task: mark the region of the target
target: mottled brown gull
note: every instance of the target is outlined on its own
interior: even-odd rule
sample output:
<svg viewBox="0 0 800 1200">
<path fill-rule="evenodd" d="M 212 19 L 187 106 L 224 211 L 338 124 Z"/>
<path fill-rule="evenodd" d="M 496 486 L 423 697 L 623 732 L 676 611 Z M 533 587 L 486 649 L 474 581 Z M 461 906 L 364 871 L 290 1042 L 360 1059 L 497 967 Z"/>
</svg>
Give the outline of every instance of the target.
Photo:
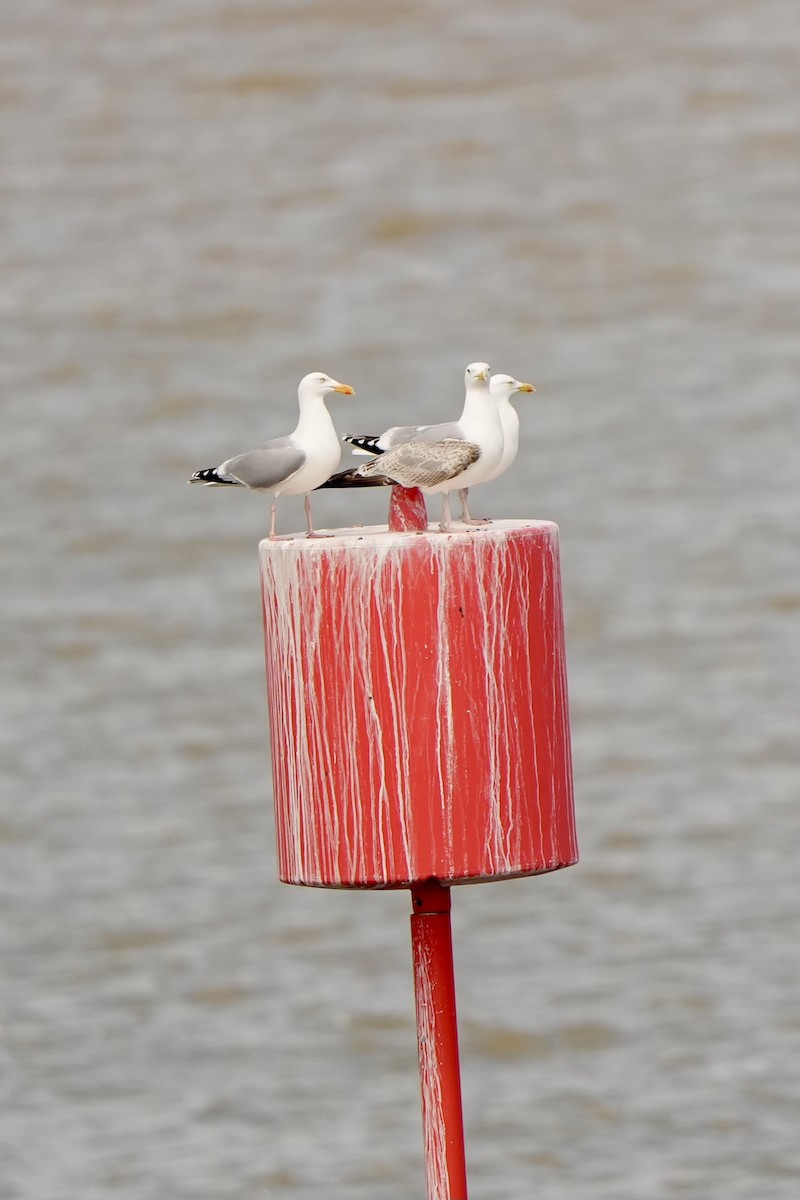
<svg viewBox="0 0 800 1200">
<path fill-rule="evenodd" d="M 480 458 L 481 450 L 477 444 L 458 439 L 446 439 L 437 443 L 414 441 L 401 444 L 359 466 L 337 472 L 322 484 L 320 488 L 356 488 L 397 485 L 407 488 L 418 488 L 427 493 L 442 493 L 443 499 L 440 527 L 443 531 L 452 532 L 452 526 L 449 503 L 449 492 L 458 486 L 459 481 Z"/>
<path fill-rule="evenodd" d="M 474 443 L 452 439 L 446 439 L 441 442 L 431 443 L 416 441 L 405 443 L 357 468 L 357 473 L 366 477 L 373 475 L 384 476 L 404 487 L 417 487 L 430 492 L 448 490 L 445 486 L 461 474 L 480 457 L 480 448 Z"/>
</svg>

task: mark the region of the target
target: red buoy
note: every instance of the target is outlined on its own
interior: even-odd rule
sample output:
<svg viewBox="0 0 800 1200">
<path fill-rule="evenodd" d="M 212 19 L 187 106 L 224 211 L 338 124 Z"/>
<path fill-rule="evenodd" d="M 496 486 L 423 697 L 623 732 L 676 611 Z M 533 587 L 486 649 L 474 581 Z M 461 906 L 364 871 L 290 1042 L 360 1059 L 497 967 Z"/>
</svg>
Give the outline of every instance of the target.
<svg viewBox="0 0 800 1200">
<path fill-rule="evenodd" d="M 286 882 L 333 887 L 401 887 L 433 877 L 447 883 L 528 875 L 569 865 L 576 860 L 563 629 L 556 525 L 533 521 L 500 521 L 484 528 L 453 533 L 388 533 L 385 528 L 367 528 L 320 540 L 295 539 L 261 543 L 272 753 L 280 878 Z"/>
<path fill-rule="evenodd" d="M 444 533 L 427 527 L 423 497 L 394 488 L 391 526 L 344 530 L 329 538 L 264 541 L 260 545 L 279 874 L 284 882 L 338 888 L 412 888 L 412 932 L 428 1186 L 430 1200 L 466 1200 L 450 921 L 449 885 L 539 874 L 577 862 L 557 526 L 547 521 L 510 520 Z"/>
</svg>

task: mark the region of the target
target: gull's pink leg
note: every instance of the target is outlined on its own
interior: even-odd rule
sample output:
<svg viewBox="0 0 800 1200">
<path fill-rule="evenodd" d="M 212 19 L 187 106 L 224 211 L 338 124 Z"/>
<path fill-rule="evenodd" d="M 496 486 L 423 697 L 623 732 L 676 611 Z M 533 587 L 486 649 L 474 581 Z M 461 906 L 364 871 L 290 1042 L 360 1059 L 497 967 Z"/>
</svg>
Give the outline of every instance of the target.
<svg viewBox="0 0 800 1200">
<path fill-rule="evenodd" d="M 323 534 L 314 532 L 312 520 L 310 494 L 306 494 L 304 504 L 307 521 L 307 538 L 312 538 L 329 537 L 334 535 L 328 534 Z"/>
<path fill-rule="evenodd" d="M 449 492 L 442 492 L 442 509 L 439 527 L 440 531 L 445 532 L 452 532 L 451 512 L 450 511 Z"/>
<path fill-rule="evenodd" d="M 461 519 L 463 523 L 473 525 L 480 525 L 492 522 L 487 518 L 474 518 L 470 516 L 467 503 L 469 489 L 465 488 L 459 490 L 459 496 L 462 507 L 462 514 Z"/>
<path fill-rule="evenodd" d="M 269 536 L 269 540 L 278 540 L 275 530 L 277 503 L 277 497 L 274 497 L 271 505 L 270 512 L 271 516 Z"/>
</svg>

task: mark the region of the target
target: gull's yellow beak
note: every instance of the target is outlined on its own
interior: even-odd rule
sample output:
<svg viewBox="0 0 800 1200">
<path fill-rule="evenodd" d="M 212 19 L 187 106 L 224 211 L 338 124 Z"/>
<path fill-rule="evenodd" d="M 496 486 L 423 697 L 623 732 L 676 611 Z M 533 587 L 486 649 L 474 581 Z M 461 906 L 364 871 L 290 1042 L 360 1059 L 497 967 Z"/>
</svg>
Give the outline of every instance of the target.
<svg viewBox="0 0 800 1200">
<path fill-rule="evenodd" d="M 337 384 L 333 390 L 340 393 L 347 395 L 354 395 L 355 393 L 354 389 L 350 385 L 344 384 Z"/>
<path fill-rule="evenodd" d="M 488 379 L 489 371 L 483 370 L 476 374 L 475 378 L 482 381 L 486 381 Z"/>
<path fill-rule="evenodd" d="M 536 392 L 536 388 L 531 384 L 527 382 L 524 382 L 519 384 L 517 389 L 519 392 L 532 393 Z"/>
</svg>

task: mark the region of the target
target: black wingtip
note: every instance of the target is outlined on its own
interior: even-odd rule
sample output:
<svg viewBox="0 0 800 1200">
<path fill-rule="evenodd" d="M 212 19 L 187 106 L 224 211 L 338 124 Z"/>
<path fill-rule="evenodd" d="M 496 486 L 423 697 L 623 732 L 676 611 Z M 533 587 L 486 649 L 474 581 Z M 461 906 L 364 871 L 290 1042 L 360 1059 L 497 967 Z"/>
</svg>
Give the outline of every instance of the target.
<svg viewBox="0 0 800 1200">
<path fill-rule="evenodd" d="M 383 451 L 378 444 L 381 435 L 344 435 L 343 440 L 357 448 L 375 454 L 381 454 Z"/>
<path fill-rule="evenodd" d="M 195 472 L 188 481 L 190 483 L 198 482 L 210 486 L 233 486 L 238 485 L 238 481 L 230 477 L 219 474 L 217 468 L 207 468 Z"/>
</svg>

